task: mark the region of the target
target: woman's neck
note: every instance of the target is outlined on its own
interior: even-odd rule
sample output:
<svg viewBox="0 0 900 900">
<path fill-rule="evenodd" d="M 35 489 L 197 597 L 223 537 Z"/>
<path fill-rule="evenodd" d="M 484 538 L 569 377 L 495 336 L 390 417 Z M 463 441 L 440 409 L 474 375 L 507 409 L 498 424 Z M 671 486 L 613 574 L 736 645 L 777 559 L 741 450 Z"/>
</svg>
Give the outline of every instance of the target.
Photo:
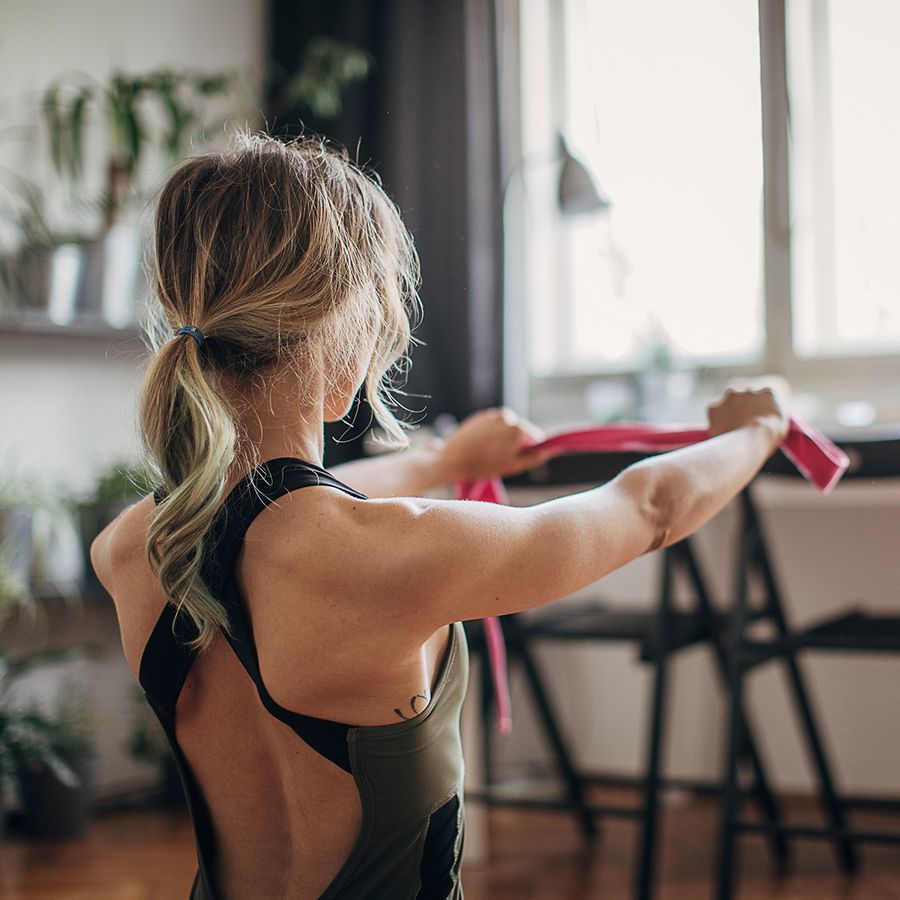
<svg viewBox="0 0 900 900">
<path fill-rule="evenodd" d="M 289 370 L 252 386 L 231 384 L 220 378 L 218 388 L 234 410 L 239 435 L 238 468 L 246 466 L 246 460 L 255 458 L 261 461 L 287 456 L 299 458 L 322 466 L 324 445 L 324 399 L 320 391 L 309 391 L 308 385 L 302 390 L 296 374 Z M 234 480 L 240 479 L 245 472 L 234 472 Z"/>
</svg>

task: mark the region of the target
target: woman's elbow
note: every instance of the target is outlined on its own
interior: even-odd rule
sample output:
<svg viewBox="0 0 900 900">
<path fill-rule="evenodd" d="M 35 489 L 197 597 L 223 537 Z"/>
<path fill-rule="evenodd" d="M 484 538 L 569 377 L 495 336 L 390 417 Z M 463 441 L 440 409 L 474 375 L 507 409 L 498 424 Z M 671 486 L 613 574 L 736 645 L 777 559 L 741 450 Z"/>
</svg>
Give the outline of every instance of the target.
<svg viewBox="0 0 900 900">
<path fill-rule="evenodd" d="M 636 463 L 624 470 L 616 479 L 620 486 L 629 494 L 643 524 L 646 538 L 646 548 L 641 555 L 665 548 L 674 542 L 674 525 L 677 500 L 670 487 L 654 468 Z"/>
</svg>

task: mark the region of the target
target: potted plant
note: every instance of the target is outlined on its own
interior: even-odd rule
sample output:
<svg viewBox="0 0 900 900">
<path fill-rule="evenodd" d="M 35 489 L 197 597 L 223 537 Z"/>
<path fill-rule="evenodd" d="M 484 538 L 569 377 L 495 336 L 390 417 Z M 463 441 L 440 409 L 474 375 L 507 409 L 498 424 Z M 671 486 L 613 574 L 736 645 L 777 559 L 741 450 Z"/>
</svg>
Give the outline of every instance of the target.
<svg viewBox="0 0 900 900">
<path fill-rule="evenodd" d="M 89 299 L 84 287 L 87 268 L 87 249 L 92 239 L 92 233 L 85 228 L 63 231 L 52 228 L 46 218 L 44 193 L 38 185 L 14 173 L 7 167 L 2 167 L 7 189 L 0 195 L 0 217 L 9 222 L 21 237 L 22 242 L 16 252 L 5 252 L 0 257 L 0 276 L 6 305 L 11 313 L 29 314 L 38 312 L 56 324 L 67 324 L 77 317 L 92 313 L 86 305 Z"/>
<path fill-rule="evenodd" d="M 297 67 L 293 73 L 289 73 L 275 63 L 271 63 L 268 72 L 269 113 L 274 117 L 290 113 L 299 107 L 308 110 L 318 119 L 329 120 L 339 115 L 342 109 L 344 92 L 353 82 L 366 78 L 374 65 L 373 57 L 365 51 L 326 36 L 322 35 L 311 38 L 303 50 Z"/>
<path fill-rule="evenodd" d="M 21 208 L 11 217 L 24 242 L 18 254 L 0 256 L 0 284 L 19 306 L 46 308 L 50 320 L 65 325 L 74 319 L 94 317 L 118 328 L 133 325 L 137 318 L 136 301 L 145 283 L 140 226 L 124 217 L 129 208 L 140 209 L 148 199 L 139 179 L 140 166 L 152 146 L 163 152 L 166 164 L 174 167 L 188 150 L 218 137 L 232 116 L 239 120 L 250 120 L 259 115 L 248 89 L 256 80 L 254 73 L 237 69 L 209 71 L 165 67 L 140 74 L 116 69 L 103 82 L 77 70 L 57 77 L 43 92 L 41 110 L 54 170 L 76 190 L 84 180 L 86 129 L 99 116 L 105 132 L 104 185 L 96 199 L 72 196 L 79 222 L 99 216 L 101 224 L 53 233 L 45 224 L 42 198 L 34 185 L 18 184 Z M 350 83 L 366 76 L 373 62 L 366 52 L 321 35 L 309 41 L 293 74 L 270 64 L 262 86 L 274 118 L 284 109 L 306 108 L 322 120 L 340 113 L 343 92 Z M 225 115 L 207 121 L 216 97 L 226 101 Z"/>
<path fill-rule="evenodd" d="M 91 763 L 94 754 L 93 733 L 95 718 L 83 692 L 71 687 L 61 690 L 57 696 L 56 709 L 49 714 L 40 710 L 34 702 L 24 703 L 15 697 L 15 688 L 24 676 L 35 667 L 89 654 L 94 648 L 83 646 L 46 650 L 15 659 L 0 652 L 0 780 L 5 786 L 11 782 L 18 788 L 26 831 L 33 836 L 74 837 L 84 833 L 91 807 Z"/>
<path fill-rule="evenodd" d="M 32 609 L 33 600 L 28 573 L 28 563 L 20 548 L 20 536 L 23 532 L 21 520 L 16 517 L 13 509 L 9 508 L 4 509 L 0 504 L 0 626 L 13 609 Z"/>
<path fill-rule="evenodd" d="M 115 69 L 105 84 L 80 72 L 58 77 L 44 92 L 41 109 L 49 138 L 53 165 L 57 173 L 77 184 L 84 175 L 84 137 L 89 108 L 98 107 L 106 123 L 108 153 L 105 186 L 99 200 L 106 231 L 116 225 L 131 196 L 145 201 L 138 184 L 139 165 L 154 141 L 172 167 L 180 161 L 193 142 L 205 142 L 227 125 L 228 117 L 203 126 L 203 115 L 213 97 L 224 97 L 235 106 L 234 114 L 250 117 L 257 114 L 244 90 L 253 81 L 252 73 L 237 69 L 201 71 L 184 68 L 162 68 L 138 75 Z M 271 106 L 274 116 L 283 108 L 306 107 L 323 120 L 340 114 L 342 93 L 351 82 L 366 77 L 373 63 L 369 53 L 322 35 L 308 41 L 296 72 L 289 74 L 272 64 L 267 73 L 266 92 L 272 96 Z M 154 134 L 145 114 L 147 100 L 154 101 L 165 119 L 165 128 Z"/>
<path fill-rule="evenodd" d="M 184 69 L 163 68 L 147 73 L 130 73 L 115 69 L 104 82 L 80 72 L 69 73 L 54 80 L 43 94 L 42 109 L 54 170 L 76 188 L 84 177 L 84 151 L 86 128 L 93 113 L 99 115 L 105 128 L 106 148 L 104 186 L 97 198 L 88 203 L 103 219 L 98 234 L 85 243 L 86 263 L 81 289 L 88 299 L 80 305 L 98 309 L 106 322 L 122 328 L 135 322 L 135 302 L 143 273 L 141 264 L 142 238 L 137 222 L 126 222 L 124 214 L 132 202 L 137 208 L 147 199 L 139 183 L 139 167 L 148 150 L 155 145 L 164 152 L 168 165 L 178 162 L 192 141 L 207 139 L 199 127 L 201 116 L 213 96 L 235 96 L 242 87 L 240 71 L 201 72 Z M 162 112 L 166 125 L 155 129 L 148 114 L 150 104 Z"/>
<path fill-rule="evenodd" d="M 65 229 L 54 228 L 47 219 L 45 191 L 35 182 L 21 176 L 5 165 L 0 167 L 3 188 L 0 192 L 0 218 L 10 225 L 18 239 L 17 247 L 0 252 L 0 287 L 2 291 L 2 306 L 7 309 L 6 315 L 15 319 L 36 316 L 64 326 L 77 317 L 99 316 L 99 307 L 86 288 L 88 273 L 89 251 L 95 239 L 95 229 L 83 224 Z M 75 221 L 82 222 L 91 216 L 91 203 L 76 199 L 74 203 Z"/>
<path fill-rule="evenodd" d="M 100 648 L 84 644 L 65 648 L 54 648 L 16 657 L 0 650 L 0 826 L 4 821 L 3 788 L 12 783 L 17 786 L 24 808 L 26 827 L 31 834 L 70 836 L 82 832 L 90 804 L 90 761 L 92 754 L 92 714 L 84 694 L 69 684 L 56 695 L 56 707 L 48 713 L 38 708 L 33 701 L 26 704 L 18 693 L 23 678 L 35 668 L 95 655 Z M 45 556 L 52 545 L 35 525 L 41 514 L 54 507 L 45 491 L 31 478 L 18 474 L 0 483 L 0 633 L 16 611 L 29 613 L 33 620 L 39 608 L 37 587 L 44 583 L 40 577 L 54 568 Z M 57 506 L 64 509 L 66 504 L 57 500 Z"/>
<path fill-rule="evenodd" d="M 84 136 L 89 110 L 95 106 L 106 122 L 107 150 L 105 185 L 98 202 L 106 232 L 117 224 L 137 185 L 139 166 L 149 147 L 155 143 L 163 149 L 170 165 L 181 158 L 198 128 L 202 109 L 211 97 L 235 93 L 241 84 L 241 72 L 237 70 L 206 72 L 184 69 L 163 68 L 147 73 L 134 74 L 115 69 L 105 83 L 79 72 L 58 77 L 43 94 L 42 110 L 49 137 L 52 161 L 56 172 L 77 184 L 84 175 Z M 166 118 L 166 129 L 156 133 L 150 128 L 146 114 L 146 100 L 155 100 Z M 133 198 L 142 199 L 138 191 Z"/>
<path fill-rule="evenodd" d="M 66 485 L 49 486 L 27 473 L 15 472 L 0 480 L 0 622 L 15 606 L 32 613 L 37 609 L 31 601 L 37 596 L 60 596 L 68 600 L 80 598 L 85 572 L 85 565 L 77 513 Z"/>
<path fill-rule="evenodd" d="M 40 503 L 40 493 L 33 479 L 12 475 L 0 482 L 0 628 L 13 611 L 21 610 L 34 614 L 33 578 L 33 511 Z"/>
<path fill-rule="evenodd" d="M 40 722 L 42 727 L 32 731 L 28 741 L 19 740 L 15 746 L 16 774 L 20 794 L 25 830 L 29 835 L 37 837 L 72 838 L 83 836 L 89 822 L 93 799 L 94 728 L 95 718 L 84 692 L 63 687 L 58 695 L 55 712 L 43 716 L 34 704 L 23 713 L 32 722 Z"/>
</svg>

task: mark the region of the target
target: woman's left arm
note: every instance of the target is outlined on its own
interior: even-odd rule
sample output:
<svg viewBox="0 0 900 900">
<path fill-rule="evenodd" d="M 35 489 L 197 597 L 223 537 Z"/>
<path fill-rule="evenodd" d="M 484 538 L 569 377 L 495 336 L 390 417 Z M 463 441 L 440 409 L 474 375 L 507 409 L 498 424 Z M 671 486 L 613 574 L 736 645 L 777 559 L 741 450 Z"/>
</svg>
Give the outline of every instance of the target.
<svg viewBox="0 0 900 900">
<path fill-rule="evenodd" d="M 424 446 L 402 451 L 386 453 L 337 465 L 329 470 L 339 479 L 372 498 L 420 496 L 440 487 L 448 486 L 461 479 L 470 480 L 515 474 L 542 463 L 554 455 L 554 451 L 528 452 L 525 448 L 545 438 L 541 430 L 506 407 L 481 410 L 469 416 L 446 438 L 433 438 Z"/>
</svg>

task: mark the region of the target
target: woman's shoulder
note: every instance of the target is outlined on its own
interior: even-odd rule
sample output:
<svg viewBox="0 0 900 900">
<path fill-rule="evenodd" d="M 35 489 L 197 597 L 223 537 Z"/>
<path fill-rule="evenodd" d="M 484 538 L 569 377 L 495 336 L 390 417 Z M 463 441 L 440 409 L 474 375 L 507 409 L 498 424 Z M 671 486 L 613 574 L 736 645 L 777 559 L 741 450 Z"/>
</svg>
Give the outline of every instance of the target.
<svg viewBox="0 0 900 900">
<path fill-rule="evenodd" d="M 145 550 L 148 523 L 154 502 L 151 494 L 125 509 L 97 535 L 90 548 L 92 566 L 103 587 L 112 600 L 116 611 L 124 653 L 131 668 L 137 674 L 141 651 L 166 601 L 161 587 L 152 574 Z"/>
<path fill-rule="evenodd" d="M 390 573 L 404 542 L 404 520 L 409 516 L 404 503 L 395 499 L 361 499 L 326 486 L 314 486 L 285 494 L 259 514 L 249 526 L 244 539 L 244 556 L 248 563 L 247 574 L 250 578 L 280 573 L 287 583 L 319 588 L 322 596 L 337 593 L 344 597 L 344 606 L 358 602 L 362 608 L 371 607 L 371 601 L 382 589 L 387 595 L 396 584 Z"/>
<path fill-rule="evenodd" d="M 345 715 L 352 709 L 354 722 L 368 717 L 371 707 L 393 709 L 412 673 L 420 672 L 425 645 L 430 656 L 447 633 L 436 634 L 407 610 L 402 615 L 397 598 L 404 594 L 403 580 L 414 581 L 415 572 L 407 572 L 390 579 L 391 560 L 397 558 L 403 535 L 396 531 L 398 504 L 395 500 L 367 500 L 322 487 L 290 492 L 259 514 L 248 527 L 233 575 L 247 606 L 264 682 L 275 701 L 289 709 L 300 709 L 329 718 L 337 697 L 343 699 Z"/>
<path fill-rule="evenodd" d="M 133 504 L 128 506 L 103 528 L 93 540 L 90 547 L 90 556 L 92 568 L 105 589 L 114 597 L 114 583 L 120 581 L 130 565 L 140 566 L 142 542 L 146 540 L 146 535 L 149 515 L 154 505 L 154 495 L 150 494 Z"/>
<path fill-rule="evenodd" d="M 379 659 L 384 666 L 402 665 L 420 657 L 422 647 L 457 619 L 451 608 L 422 601 L 448 581 L 444 557 L 423 552 L 432 542 L 418 536 L 421 512 L 418 498 L 401 497 L 361 499 L 322 486 L 288 493 L 258 516 L 249 527 L 233 574 L 249 606 L 257 646 L 267 652 L 273 681 L 279 678 L 274 669 L 280 659 L 289 667 L 299 651 L 313 659 L 325 650 L 333 668 L 344 670 L 350 678 L 363 660 Z"/>
<path fill-rule="evenodd" d="M 445 622 L 431 622 L 429 616 L 416 616 L 416 600 L 438 574 L 430 572 L 429 559 L 421 554 L 415 531 L 419 508 L 411 498 L 361 499 L 327 486 L 312 486 L 286 493 L 260 512 L 248 526 L 241 550 L 234 562 L 234 576 L 251 605 L 255 628 L 272 636 L 277 643 L 306 640 L 311 630 L 323 635 L 347 625 L 370 645 L 418 646 Z M 99 579 L 116 604 L 121 622 L 135 621 L 140 634 L 164 600 L 158 581 L 153 577 L 146 554 L 147 531 L 156 501 L 151 494 L 127 508 L 97 536 L 91 547 L 91 560 Z M 356 639 L 345 632 L 349 649 Z"/>
</svg>

